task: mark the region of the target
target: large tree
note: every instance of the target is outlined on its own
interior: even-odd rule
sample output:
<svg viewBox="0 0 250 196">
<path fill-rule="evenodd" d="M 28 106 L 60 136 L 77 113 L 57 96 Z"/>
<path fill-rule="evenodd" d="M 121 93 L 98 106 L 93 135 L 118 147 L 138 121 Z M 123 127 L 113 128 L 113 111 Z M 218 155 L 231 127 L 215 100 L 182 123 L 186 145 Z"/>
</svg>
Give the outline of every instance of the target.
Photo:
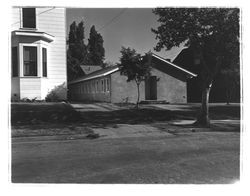
<svg viewBox="0 0 250 196">
<path fill-rule="evenodd" d="M 80 65 L 86 63 L 87 61 L 87 47 L 84 42 L 84 37 L 85 39 L 84 32 L 84 24 L 82 20 L 79 24 L 76 24 L 76 22 L 73 22 L 70 26 L 70 28 L 68 40 L 67 62 L 67 71 L 68 79 L 69 81 L 84 75 L 80 67 Z"/>
<path fill-rule="evenodd" d="M 157 8 L 152 11 L 158 18 L 159 25 L 156 29 L 152 29 L 152 32 L 156 34 L 156 38 L 158 42 L 155 48 L 156 52 L 164 48 L 168 50 L 183 43 L 187 46 L 190 47 L 199 59 L 201 68 L 199 75 L 202 79 L 202 100 L 201 110 L 197 119 L 196 124 L 205 126 L 209 126 L 210 122 L 209 117 L 209 93 L 213 83 L 213 81 L 217 73 L 222 70 L 236 69 L 234 68 L 239 65 L 239 8 Z"/>
<path fill-rule="evenodd" d="M 127 76 L 127 82 L 133 81 L 136 83 L 138 96 L 137 99 L 136 108 L 138 109 L 139 107 L 140 93 L 140 86 L 141 82 L 145 80 L 149 75 L 150 77 L 150 72 L 151 68 L 149 63 L 147 63 L 147 59 L 143 57 L 138 53 L 137 53 L 135 49 L 128 48 L 122 47 L 121 52 L 120 64 L 118 64 L 120 68 L 120 72 L 122 76 L 123 75 Z"/>
<path fill-rule="evenodd" d="M 88 57 L 89 63 L 93 64 L 94 65 L 99 65 L 103 66 L 104 64 L 105 50 L 103 46 L 103 38 L 101 34 L 97 32 L 94 25 L 93 25 L 90 30 L 90 32 L 88 42 Z"/>
</svg>

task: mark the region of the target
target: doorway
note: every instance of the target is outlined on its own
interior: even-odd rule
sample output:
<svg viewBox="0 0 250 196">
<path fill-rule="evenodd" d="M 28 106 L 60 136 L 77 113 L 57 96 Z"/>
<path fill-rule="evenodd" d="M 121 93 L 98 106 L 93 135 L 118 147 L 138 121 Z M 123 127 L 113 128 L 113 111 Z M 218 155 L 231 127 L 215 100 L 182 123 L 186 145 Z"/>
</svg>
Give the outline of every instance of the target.
<svg viewBox="0 0 250 196">
<path fill-rule="evenodd" d="M 157 77 L 155 76 L 150 76 L 145 82 L 145 99 L 148 100 L 157 100 Z"/>
</svg>

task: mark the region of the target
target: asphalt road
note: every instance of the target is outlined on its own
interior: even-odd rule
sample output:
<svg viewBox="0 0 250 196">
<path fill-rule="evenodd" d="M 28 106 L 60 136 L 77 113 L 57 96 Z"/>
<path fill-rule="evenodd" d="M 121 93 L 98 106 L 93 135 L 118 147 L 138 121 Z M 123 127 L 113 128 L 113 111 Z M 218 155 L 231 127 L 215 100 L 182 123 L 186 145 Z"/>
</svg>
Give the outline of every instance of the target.
<svg viewBox="0 0 250 196">
<path fill-rule="evenodd" d="M 159 136 L 112 138 L 84 139 L 76 140 L 46 140 L 34 141 L 27 137 L 21 141 L 12 140 L 12 182 L 17 183 L 123 183 L 175 183 L 179 184 L 186 183 L 233 183 L 239 179 L 240 132 L 196 132 L 194 133 L 184 133 L 172 136 Z"/>
</svg>

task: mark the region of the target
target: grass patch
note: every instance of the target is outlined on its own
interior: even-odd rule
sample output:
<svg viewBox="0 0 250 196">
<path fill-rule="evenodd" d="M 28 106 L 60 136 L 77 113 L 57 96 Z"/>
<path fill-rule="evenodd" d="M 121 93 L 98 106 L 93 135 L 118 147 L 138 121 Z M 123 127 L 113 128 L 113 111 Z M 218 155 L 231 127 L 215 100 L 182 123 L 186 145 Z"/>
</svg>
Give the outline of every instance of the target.
<svg viewBox="0 0 250 196">
<path fill-rule="evenodd" d="M 70 104 L 62 103 L 12 103 L 11 106 L 11 124 L 14 125 L 33 125 L 45 123 L 49 122 L 50 123 L 65 123 L 76 122 L 80 120 L 80 113 L 74 110 L 74 109 Z"/>
</svg>

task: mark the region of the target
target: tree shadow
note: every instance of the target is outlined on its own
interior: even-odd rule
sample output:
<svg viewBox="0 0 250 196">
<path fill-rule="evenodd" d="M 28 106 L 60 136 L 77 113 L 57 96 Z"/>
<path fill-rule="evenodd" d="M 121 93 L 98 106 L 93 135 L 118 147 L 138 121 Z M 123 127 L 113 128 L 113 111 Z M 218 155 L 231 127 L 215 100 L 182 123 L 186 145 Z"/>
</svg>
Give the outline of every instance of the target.
<svg viewBox="0 0 250 196">
<path fill-rule="evenodd" d="M 99 111 L 82 111 L 73 107 L 67 103 L 11 103 L 11 125 L 14 126 L 22 125 L 43 126 L 51 126 L 51 124 L 57 124 L 56 126 L 62 127 L 79 126 L 94 128 L 107 128 L 111 127 L 116 128 L 120 124 L 128 124 L 132 125 L 137 124 L 144 124 L 163 123 L 167 125 L 168 121 L 179 120 L 195 120 L 199 109 L 199 105 L 188 107 L 185 105 L 178 105 L 178 109 L 163 109 L 151 106 L 142 106 L 138 110 L 130 107 L 121 107 L 115 110 Z M 211 119 L 240 119 L 240 109 L 239 105 L 233 106 L 223 106 L 210 106 L 210 115 Z M 213 130 L 223 130 L 223 126 L 217 126 Z M 183 127 L 190 128 L 195 127 L 189 124 L 190 125 L 178 125 Z M 234 128 L 239 130 L 239 124 Z"/>
<path fill-rule="evenodd" d="M 172 112 L 168 110 L 146 109 L 119 109 L 121 110 L 107 111 L 89 111 L 81 112 L 81 122 L 85 123 L 92 127 L 98 128 L 99 127 L 103 128 L 108 127 L 116 127 L 117 124 L 148 124 L 153 123 L 159 121 L 170 121 L 172 118 Z"/>
<path fill-rule="evenodd" d="M 12 103 L 11 106 L 11 124 L 12 126 L 19 125 L 37 125 L 47 123 L 68 123 L 79 122 L 80 120 L 80 113 L 75 110 L 70 104 L 62 103 Z"/>
</svg>

